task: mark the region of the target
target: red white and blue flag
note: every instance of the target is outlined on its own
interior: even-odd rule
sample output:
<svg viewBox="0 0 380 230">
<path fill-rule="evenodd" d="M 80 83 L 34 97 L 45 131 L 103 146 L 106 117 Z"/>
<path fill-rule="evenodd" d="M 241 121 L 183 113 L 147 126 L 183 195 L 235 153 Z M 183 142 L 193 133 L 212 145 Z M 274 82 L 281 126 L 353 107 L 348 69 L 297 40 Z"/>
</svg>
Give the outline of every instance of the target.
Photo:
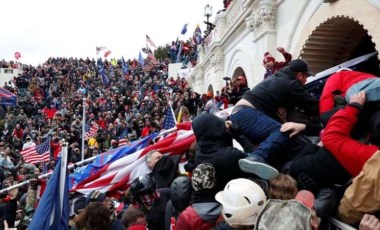
<svg viewBox="0 0 380 230">
<path fill-rule="evenodd" d="M 188 150 L 191 145 L 195 140 L 195 136 L 192 130 L 179 130 L 162 140 L 143 149 L 137 151 L 124 157 L 105 165 L 98 172 L 94 173 L 71 189 L 79 193 L 88 194 L 95 189 L 98 191 L 110 193 L 114 195 L 118 195 L 120 191 L 125 191 L 133 180 L 139 176 L 150 172 L 147 168 L 144 157 L 150 150 L 156 150 L 167 155 L 183 155 L 184 152 Z"/>
<path fill-rule="evenodd" d="M 35 164 L 39 163 L 40 162 L 48 162 L 50 159 L 50 147 L 51 137 L 48 137 L 43 143 L 39 145 L 35 145 L 26 149 L 25 149 L 20 152 L 24 159 L 26 163 Z"/>
<path fill-rule="evenodd" d="M 121 134 L 119 135 L 118 142 L 118 147 L 122 146 L 127 144 L 126 138 L 128 133 L 128 128 L 125 128 Z"/>
<path fill-rule="evenodd" d="M 147 34 L 146 36 L 146 42 L 151 46 L 155 48 L 157 48 L 153 41 L 152 40 Z"/>
<path fill-rule="evenodd" d="M 95 123 L 90 124 L 92 125 L 85 124 L 85 140 L 87 140 L 97 135 L 97 133 L 99 128 L 97 124 Z"/>
</svg>

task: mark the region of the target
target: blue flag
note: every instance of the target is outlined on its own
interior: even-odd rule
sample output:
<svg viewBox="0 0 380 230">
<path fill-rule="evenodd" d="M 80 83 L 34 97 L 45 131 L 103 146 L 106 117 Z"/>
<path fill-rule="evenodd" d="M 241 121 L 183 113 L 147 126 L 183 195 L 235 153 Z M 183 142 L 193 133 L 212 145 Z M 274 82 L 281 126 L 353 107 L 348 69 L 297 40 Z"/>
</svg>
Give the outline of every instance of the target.
<svg viewBox="0 0 380 230">
<path fill-rule="evenodd" d="M 109 73 L 112 78 L 113 76 L 114 78 L 115 74 L 114 70 L 113 65 L 109 65 Z"/>
<path fill-rule="evenodd" d="M 187 31 L 187 24 L 188 26 L 187 22 L 186 25 L 185 23 L 182 29 L 181 32 L 182 35 L 185 35 Z"/>
<path fill-rule="evenodd" d="M 68 184 L 67 181 L 67 160 L 61 158 L 58 162 L 55 168 L 53 173 L 50 178 L 46 188 L 36 210 L 32 220 L 27 229 L 50 230 L 64 230 L 69 229 L 68 224 L 70 207 L 69 206 Z"/>
<path fill-rule="evenodd" d="M 104 85 L 107 86 L 109 85 L 110 81 L 107 75 L 106 75 L 104 66 L 102 60 L 99 58 L 97 62 L 97 63 L 99 70 L 100 75 L 101 73 L 102 80 Z"/>
<path fill-rule="evenodd" d="M 139 62 L 141 66 L 144 66 L 144 58 L 142 57 L 141 50 L 139 53 Z"/>
<path fill-rule="evenodd" d="M 128 72 L 128 65 L 125 61 L 123 57 L 122 58 L 122 71 L 125 76 Z"/>
<path fill-rule="evenodd" d="M 131 143 L 130 147 L 125 145 L 124 146 L 114 149 L 108 151 L 98 155 L 92 163 L 77 171 L 69 175 L 69 189 L 73 188 L 82 181 L 91 175 L 97 172 L 105 165 L 118 159 L 133 153 L 141 149 L 146 147 L 159 133 L 154 133 L 142 139 L 137 140 Z"/>
</svg>

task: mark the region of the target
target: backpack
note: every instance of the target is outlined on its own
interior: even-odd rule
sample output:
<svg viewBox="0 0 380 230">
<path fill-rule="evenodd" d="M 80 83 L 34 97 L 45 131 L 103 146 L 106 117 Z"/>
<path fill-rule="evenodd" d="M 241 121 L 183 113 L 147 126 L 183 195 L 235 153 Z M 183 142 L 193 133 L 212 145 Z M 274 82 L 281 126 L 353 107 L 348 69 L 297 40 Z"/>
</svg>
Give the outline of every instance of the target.
<svg viewBox="0 0 380 230">
<path fill-rule="evenodd" d="M 255 226 L 255 230 L 312 230 L 312 211 L 307 207 L 298 201 L 296 200 L 281 200 L 269 199 L 263 209 L 259 215 Z"/>
</svg>

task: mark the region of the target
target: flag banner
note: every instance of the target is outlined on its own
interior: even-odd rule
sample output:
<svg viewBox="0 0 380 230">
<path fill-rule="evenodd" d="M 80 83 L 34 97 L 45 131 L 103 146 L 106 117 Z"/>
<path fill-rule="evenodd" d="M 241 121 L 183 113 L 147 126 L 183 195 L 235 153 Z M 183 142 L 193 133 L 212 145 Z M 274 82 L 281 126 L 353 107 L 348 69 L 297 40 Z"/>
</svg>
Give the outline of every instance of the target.
<svg viewBox="0 0 380 230">
<path fill-rule="evenodd" d="M 115 73 L 113 65 L 111 65 L 113 64 L 109 65 L 109 75 L 112 77 L 116 76 L 115 75 Z"/>
<path fill-rule="evenodd" d="M 0 105 L 11 106 L 12 106 L 16 105 L 17 97 L 16 95 L 10 92 L 2 87 L 0 87 Z"/>
<path fill-rule="evenodd" d="M 48 137 L 44 142 L 39 145 L 35 145 L 29 148 L 25 149 L 20 152 L 24 159 L 26 163 L 35 164 L 39 163 L 40 162 L 46 162 L 50 161 L 50 147 L 51 137 Z"/>
<path fill-rule="evenodd" d="M 143 68 L 144 64 L 144 58 L 142 57 L 141 50 L 139 53 L 139 59 L 138 57 L 139 63 Z"/>
<path fill-rule="evenodd" d="M 181 32 L 182 35 L 185 35 L 187 31 L 187 28 L 188 24 L 187 23 L 185 24 L 184 25 L 182 29 Z"/>
<path fill-rule="evenodd" d="M 153 41 L 152 40 L 147 34 L 146 36 L 146 42 L 151 46 L 155 48 L 157 48 Z"/>
<path fill-rule="evenodd" d="M 159 64 L 159 63 L 153 54 L 154 53 L 149 52 L 148 54 L 148 58 L 151 62 L 153 64 Z"/>
<path fill-rule="evenodd" d="M 198 45 L 201 44 L 203 39 L 202 38 L 202 32 L 198 24 L 193 34 L 193 40 L 194 44 Z"/>
<path fill-rule="evenodd" d="M 181 106 L 180 109 L 179 114 L 178 112 L 177 123 L 181 123 L 183 110 L 183 106 Z"/>
<path fill-rule="evenodd" d="M 108 50 L 108 52 L 107 50 L 104 54 L 104 57 L 107 58 L 111 53 L 112 52 Z"/>
<path fill-rule="evenodd" d="M 67 154 L 58 161 L 58 162 L 49 180 L 45 190 L 34 214 L 31 222 L 28 227 L 28 229 L 49 230 L 68 230 L 69 228 L 68 224 L 70 207 L 69 206 L 69 199 L 67 177 Z"/>
<path fill-rule="evenodd" d="M 122 71 L 125 76 L 128 72 L 128 68 L 129 70 L 128 65 L 125 61 L 123 56 L 122 59 Z"/>
<path fill-rule="evenodd" d="M 14 56 L 17 61 L 20 57 L 21 59 L 21 53 L 17 51 L 14 53 Z"/>
<path fill-rule="evenodd" d="M 119 135 L 118 140 L 118 147 L 120 147 L 127 144 L 125 137 L 126 139 L 128 132 L 128 128 L 129 127 L 125 128 L 121 134 Z"/>
<path fill-rule="evenodd" d="M 101 46 L 100 47 L 96 47 L 96 55 L 100 54 L 98 53 L 107 49 L 107 47 Z"/>
<path fill-rule="evenodd" d="M 98 172 L 100 168 L 107 164 L 127 155 L 135 152 L 145 147 L 159 134 L 155 133 L 145 138 L 137 140 L 132 142 L 130 146 L 125 146 L 114 149 L 108 151 L 98 155 L 94 161 L 90 165 L 85 166 L 73 173 L 69 175 L 69 188 L 75 188 L 77 184 L 84 180 L 86 178 Z"/>
<path fill-rule="evenodd" d="M 103 84 L 107 86 L 109 85 L 110 81 L 105 71 L 105 68 L 103 63 L 100 57 L 97 62 L 97 65 L 99 70 L 100 76 L 101 74 Z"/>
<path fill-rule="evenodd" d="M 90 176 L 76 186 L 72 191 L 76 191 L 84 194 L 88 194 L 95 189 L 101 192 L 108 192 L 114 195 L 119 194 L 119 191 L 124 191 L 129 187 L 129 183 L 139 176 L 150 172 L 147 167 L 144 156 L 151 150 L 156 150 L 167 155 L 183 155 L 184 152 L 188 150 L 191 144 L 196 140 L 192 130 L 187 131 L 179 130 L 173 134 L 158 142 L 145 148 L 128 155 L 104 166 L 95 174 Z"/>
<path fill-rule="evenodd" d="M 86 124 L 85 125 L 85 140 L 87 140 L 97 135 L 97 133 L 99 129 L 98 125 L 95 123 L 90 124 L 92 125 Z"/>
<path fill-rule="evenodd" d="M 162 128 L 163 129 L 167 130 L 175 127 L 176 125 L 176 121 L 175 117 L 174 112 L 171 106 L 169 105 L 166 110 L 166 113 L 165 118 L 163 123 Z"/>
</svg>

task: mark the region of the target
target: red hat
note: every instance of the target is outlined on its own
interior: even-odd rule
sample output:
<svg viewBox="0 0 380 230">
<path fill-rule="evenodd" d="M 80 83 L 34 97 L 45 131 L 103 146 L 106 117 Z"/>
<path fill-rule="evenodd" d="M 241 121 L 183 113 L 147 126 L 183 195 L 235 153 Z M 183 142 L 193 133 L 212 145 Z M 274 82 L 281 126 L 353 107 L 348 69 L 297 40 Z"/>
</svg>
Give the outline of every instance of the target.
<svg viewBox="0 0 380 230">
<path fill-rule="evenodd" d="M 268 52 L 265 52 L 264 55 L 263 63 L 265 64 L 272 61 L 273 62 L 275 62 L 275 58 Z"/>
<path fill-rule="evenodd" d="M 315 199 L 314 195 L 309 191 L 307 190 L 302 190 L 298 192 L 295 198 L 295 200 L 297 200 L 307 207 L 311 209 L 313 208 Z"/>
</svg>

